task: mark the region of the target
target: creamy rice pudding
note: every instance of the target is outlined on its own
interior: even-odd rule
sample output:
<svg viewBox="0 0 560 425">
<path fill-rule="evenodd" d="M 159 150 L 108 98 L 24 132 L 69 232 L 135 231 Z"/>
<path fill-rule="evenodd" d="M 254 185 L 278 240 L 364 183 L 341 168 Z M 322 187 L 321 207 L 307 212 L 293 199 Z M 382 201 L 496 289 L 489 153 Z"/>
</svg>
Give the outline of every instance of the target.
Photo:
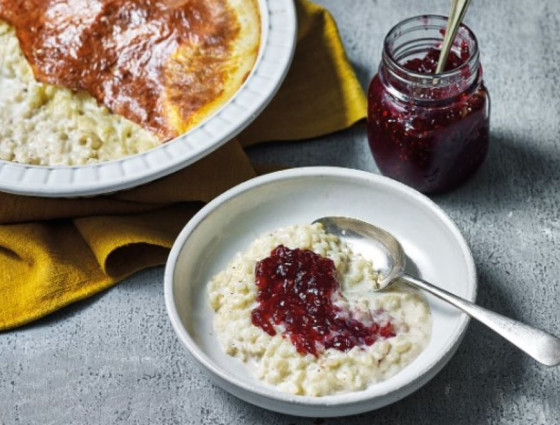
<svg viewBox="0 0 560 425">
<path fill-rule="evenodd" d="M 357 254 L 335 236 L 326 233 L 320 224 L 304 224 L 279 229 L 258 237 L 246 251 L 236 254 L 225 270 L 214 276 L 209 285 L 209 299 L 215 314 L 213 325 L 218 339 L 226 353 L 248 364 L 256 377 L 288 393 L 315 396 L 322 396 L 361 390 L 396 374 L 417 357 L 429 342 L 431 330 L 431 316 L 429 306 L 418 292 L 404 285 L 396 284 L 385 290 L 377 292 L 377 276 L 372 264 Z"/>
</svg>

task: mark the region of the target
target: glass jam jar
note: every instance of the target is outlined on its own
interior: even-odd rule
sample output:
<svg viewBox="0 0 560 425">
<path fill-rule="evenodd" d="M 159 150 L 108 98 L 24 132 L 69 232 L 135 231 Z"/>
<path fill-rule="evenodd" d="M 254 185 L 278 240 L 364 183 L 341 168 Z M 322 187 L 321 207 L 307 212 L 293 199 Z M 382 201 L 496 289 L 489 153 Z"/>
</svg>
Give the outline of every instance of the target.
<svg viewBox="0 0 560 425">
<path fill-rule="evenodd" d="M 483 84 L 478 45 L 475 35 L 467 26 L 461 25 L 443 73 L 435 74 L 447 18 L 442 16 L 429 15 L 414 17 L 401 22 L 391 29 L 385 38 L 381 64 L 369 87 L 368 94 L 368 137 L 371 150 L 381 173 L 426 193 L 444 192 L 453 189 L 468 179 L 483 163 L 488 149 L 490 102 L 488 93 Z"/>
</svg>

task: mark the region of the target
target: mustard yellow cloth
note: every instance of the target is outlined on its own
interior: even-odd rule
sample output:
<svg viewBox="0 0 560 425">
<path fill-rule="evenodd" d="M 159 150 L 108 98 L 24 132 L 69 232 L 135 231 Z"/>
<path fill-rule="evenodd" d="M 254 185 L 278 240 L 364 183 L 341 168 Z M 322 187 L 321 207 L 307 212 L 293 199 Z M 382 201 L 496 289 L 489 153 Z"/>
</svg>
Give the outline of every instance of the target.
<svg viewBox="0 0 560 425">
<path fill-rule="evenodd" d="M 88 199 L 47 199 L 17 196 L 0 192 L 0 330 L 10 329 L 35 320 L 73 302 L 83 299 L 108 287 L 139 270 L 164 263 L 176 235 L 200 206 L 231 187 L 257 175 L 242 147 L 265 141 L 280 140 L 298 140 L 318 136 L 348 127 L 365 116 L 366 104 L 364 94 L 346 57 L 333 19 L 326 10 L 306 0 L 298 0 L 296 4 L 298 15 L 298 43 L 292 67 L 280 91 L 265 112 L 238 138 L 192 166 L 160 180 L 125 192 Z"/>
</svg>

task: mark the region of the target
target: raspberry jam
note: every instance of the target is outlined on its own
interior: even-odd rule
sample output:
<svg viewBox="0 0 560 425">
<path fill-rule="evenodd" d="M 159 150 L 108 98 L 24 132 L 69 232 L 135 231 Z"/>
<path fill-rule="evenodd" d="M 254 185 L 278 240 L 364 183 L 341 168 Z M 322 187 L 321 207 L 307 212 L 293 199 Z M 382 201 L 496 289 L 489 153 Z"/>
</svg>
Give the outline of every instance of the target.
<svg viewBox="0 0 560 425">
<path fill-rule="evenodd" d="M 490 100 L 482 81 L 482 73 L 476 37 L 465 25 L 461 26 L 443 73 L 435 76 L 442 31 L 446 24 L 446 18 L 435 16 L 421 16 L 404 21 L 392 29 L 386 37 L 382 61 L 377 74 L 371 82 L 368 93 L 368 136 L 370 147 L 379 169 L 385 175 L 400 181 L 425 193 L 433 193 L 451 190 L 467 180 L 483 163 L 488 149 Z"/>
<path fill-rule="evenodd" d="M 403 67 L 406 69 L 419 74 L 435 74 L 440 54 L 440 50 L 434 49 L 430 49 L 424 57 L 411 59 L 404 63 Z M 454 69 L 459 68 L 468 58 L 468 52 L 465 45 L 460 54 L 454 51 L 450 52 L 444 68 L 444 72 L 451 71 Z"/>
<path fill-rule="evenodd" d="M 270 256 L 258 262 L 255 271 L 258 293 L 257 300 L 259 304 L 252 312 L 251 316 L 253 324 L 272 336 L 277 334 L 277 326 L 284 329 L 283 335 L 290 340 L 300 354 L 311 354 L 317 357 L 322 349 L 333 348 L 342 351 L 347 351 L 356 346 L 371 346 L 377 339 L 391 337 L 395 335 L 391 322 L 382 324 L 372 323 L 366 324 L 352 318 L 350 313 L 335 304 L 335 300 L 342 297 L 335 267 L 333 261 L 316 254 L 310 250 L 290 249 L 280 245 L 272 251 Z"/>
</svg>

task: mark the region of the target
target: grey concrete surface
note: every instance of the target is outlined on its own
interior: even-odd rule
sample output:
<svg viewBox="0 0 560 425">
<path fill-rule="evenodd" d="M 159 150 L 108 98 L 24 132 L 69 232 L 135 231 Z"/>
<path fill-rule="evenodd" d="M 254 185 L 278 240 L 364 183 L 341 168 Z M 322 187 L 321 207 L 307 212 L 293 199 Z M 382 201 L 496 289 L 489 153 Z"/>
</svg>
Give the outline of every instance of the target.
<svg viewBox="0 0 560 425">
<path fill-rule="evenodd" d="M 209 383 L 184 352 L 167 321 L 163 298 L 162 267 L 141 273 L 100 295 L 63 310 L 35 324 L 13 332 L 0 334 L 0 424 L 265 424 L 270 425 L 339 424 L 358 425 L 375 424 L 426 425 L 477 424 L 560 425 L 560 369 L 543 368 L 480 325 L 472 323 L 461 347 L 445 369 L 427 385 L 399 403 L 364 415 L 320 421 L 279 415 L 245 404 Z M 463 188 L 433 199 L 456 221 L 471 246 L 479 273 L 479 304 L 560 335 L 560 76 L 560 0 L 474 1 L 466 20 L 479 37 L 486 82 L 492 97 L 492 144 L 489 157 L 481 171 Z M 349 55 L 364 86 L 377 69 L 383 35 L 395 22 L 418 13 L 447 13 L 448 0 L 320 0 L 336 17 Z M 340 165 L 377 172 L 368 150 L 363 125 L 347 131 L 303 144 L 281 144 L 253 149 L 250 156 L 262 162 L 283 162 L 294 165 Z"/>
</svg>

